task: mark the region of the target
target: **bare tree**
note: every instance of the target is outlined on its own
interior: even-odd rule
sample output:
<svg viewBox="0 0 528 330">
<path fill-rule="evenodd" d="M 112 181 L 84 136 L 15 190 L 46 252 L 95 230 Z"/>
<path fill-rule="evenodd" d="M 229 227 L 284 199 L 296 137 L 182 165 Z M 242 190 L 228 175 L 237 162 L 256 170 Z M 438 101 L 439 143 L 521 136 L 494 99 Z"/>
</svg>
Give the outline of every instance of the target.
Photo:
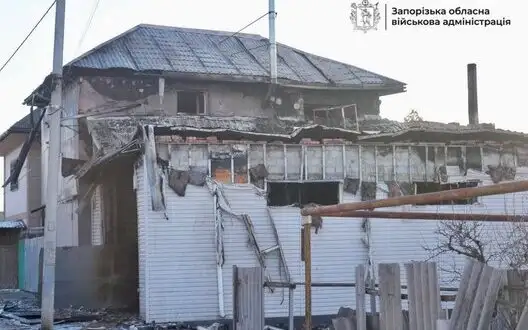
<svg viewBox="0 0 528 330">
<path fill-rule="evenodd" d="M 404 118 L 404 122 L 419 122 L 423 121 L 423 119 L 418 113 L 415 109 L 412 109 L 406 117 Z"/>
<path fill-rule="evenodd" d="M 509 226 L 501 226 L 503 230 L 494 230 L 495 228 L 486 228 L 487 224 L 480 222 L 456 221 L 440 221 L 435 233 L 440 238 L 434 246 L 424 246 L 424 249 L 430 253 L 430 259 L 435 259 L 440 256 L 457 255 L 472 258 L 486 264 L 500 265 L 518 272 L 519 279 L 526 284 L 526 272 L 520 272 L 528 267 L 528 235 L 527 224 L 523 222 L 513 223 Z M 526 292 L 516 287 L 517 292 L 510 292 L 511 288 L 502 293 L 502 300 L 506 305 L 497 306 L 497 316 L 495 322 L 500 329 L 516 329 L 517 322 L 526 301 Z M 460 280 L 461 273 L 455 262 L 439 269 L 445 273 L 453 275 L 453 280 Z"/>
</svg>

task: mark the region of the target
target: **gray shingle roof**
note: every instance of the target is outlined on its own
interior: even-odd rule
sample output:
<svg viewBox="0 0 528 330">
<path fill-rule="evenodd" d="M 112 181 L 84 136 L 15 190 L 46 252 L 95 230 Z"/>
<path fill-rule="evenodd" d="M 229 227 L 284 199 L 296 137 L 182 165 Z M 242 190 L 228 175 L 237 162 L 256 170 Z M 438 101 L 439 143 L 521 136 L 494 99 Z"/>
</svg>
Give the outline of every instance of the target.
<svg viewBox="0 0 528 330">
<path fill-rule="evenodd" d="M 9 134 L 14 133 L 25 133 L 29 134 L 33 126 L 33 123 L 37 123 L 41 114 L 45 110 L 40 109 L 36 109 L 33 113 L 33 118 L 30 113 L 29 113 L 21 119 L 14 123 L 10 128 L 0 135 L 0 142 L 4 140 Z M 37 128 L 40 130 L 40 127 Z"/>
<path fill-rule="evenodd" d="M 26 228 L 26 226 L 23 220 L 0 220 L 0 229 L 22 229 Z"/>
<path fill-rule="evenodd" d="M 236 34 L 227 32 L 147 25 L 138 25 L 130 30 L 106 42 L 71 62 L 67 66 L 78 68 L 95 69 L 126 69 L 138 72 L 166 72 L 210 76 L 216 76 L 240 80 L 269 81 L 269 40 L 259 35 L 247 34 Z M 406 84 L 360 68 L 304 52 L 282 44 L 278 44 L 278 77 L 280 82 L 304 85 L 336 86 L 347 88 L 359 88 L 389 89 L 402 92 Z"/>
</svg>

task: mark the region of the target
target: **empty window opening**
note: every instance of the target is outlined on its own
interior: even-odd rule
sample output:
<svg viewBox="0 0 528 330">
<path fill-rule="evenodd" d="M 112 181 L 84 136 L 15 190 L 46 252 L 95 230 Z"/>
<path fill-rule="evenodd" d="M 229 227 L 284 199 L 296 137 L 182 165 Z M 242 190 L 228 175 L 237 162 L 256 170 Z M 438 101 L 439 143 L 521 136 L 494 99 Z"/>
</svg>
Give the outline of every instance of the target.
<svg viewBox="0 0 528 330">
<path fill-rule="evenodd" d="M 313 203 L 321 205 L 331 205 L 339 203 L 339 182 L 310 182 L 300 183 L 278 182 L 268 182 L 268 206 L 292 206 L 301 207 L 306 204 Z"/>
<path fill-rule="evenodd" d="M 13 174 L 16 168 L 17 164 L 17 160 L 16 159 L 10 162 L 10 174 L 11 178 L 10 185 L 10 191 L 14 191 L 18 190 L 18 178 L 14 179 L 13 178 Z"/>
<path fill-rule="evenodd" d="M 177 99 L 178 113 L 199 114 L 205 114 L 205 92 L 189 91 L 179 91 L 177 94 Z"/>
<path fill-rule="evenodd" d="M 214 158 L 211 158 L 211 167 L 212 177 L 216 180 L 223 183 L 231 183 L 231 157 L 229 153 L 222 154 L 218 153 Z"/>
<path fill-rule="evenodd" d="M 312 119 L 316 124 L 320 124 L 338 127 L 348 127 L 353 124 L 357 123 L 357 110 L 356 105 L 347 105 L 340 107 L 318 108 L 311 110 L 312 111 L 307 110 L 308 113 L 312 112 Z"/>
<path fill-rule="evenodd" d="M 469 181 L 467 182 L 450 183 L 442 184 L 434 182 L 414 182 L 415 194 L 418 194 L 434 192 L 463 188 L 478 187 L 478 181 Z M 416 203 L 416 205 L 467 205 L 474 204 L 478 202 L 478 197 L 473 197 L 475 198 L 463 199 L 451 200 L 435 202 L 420 203 Z"/>
</svg>

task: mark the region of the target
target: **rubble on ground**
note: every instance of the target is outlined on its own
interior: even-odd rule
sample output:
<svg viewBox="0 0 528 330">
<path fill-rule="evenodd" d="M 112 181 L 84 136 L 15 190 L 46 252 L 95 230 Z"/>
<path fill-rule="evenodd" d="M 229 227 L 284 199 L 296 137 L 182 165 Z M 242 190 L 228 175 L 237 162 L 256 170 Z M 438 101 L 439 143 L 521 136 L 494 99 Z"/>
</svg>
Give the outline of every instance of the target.
<svg viewBox="0 0 528 330">
<path fill-rule="evenodd" d="M 151 324 L 147 324 L 143 321 L 135 314 L 130 313 L 106 310 L 88 310 L 81 308 L 68 308 L 55 311 L 54 330 L 163 330 L 167 329 L 186 330 L 222 330 L 225 328 L 218 323 L 207 326 L 192 326 L 179 323 Z M 40 303 L 35 294 L 29 292 L 18 290 L 0 290 L 0 329 L 5 330 L 40 330 Z"/>
</svg>

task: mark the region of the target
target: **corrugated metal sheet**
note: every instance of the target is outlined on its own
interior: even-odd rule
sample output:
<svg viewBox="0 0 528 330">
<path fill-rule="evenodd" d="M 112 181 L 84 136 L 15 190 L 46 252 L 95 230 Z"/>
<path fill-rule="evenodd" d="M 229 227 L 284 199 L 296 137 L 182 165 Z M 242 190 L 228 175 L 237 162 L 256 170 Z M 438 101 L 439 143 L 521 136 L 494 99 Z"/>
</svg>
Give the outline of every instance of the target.
<svg viewBox="0 0 528 330">
<path fill-rule="evenodd" d="M 32 292 L 38 292 L 39 285 L 40 271 L 39 263 L 40 257 L 40 252 L 43 245 L 44 237 L 34 237 L 36 238 L 24 239 L 24 282 L 24 290 Z"/>
<path fill-rule="evenodd" d="M 215 257 L 213 211 L 212 198 L 207 187 L 187 186 L 186 197 L 178 197 L 168 186 L 164 186 L 168 221 L 163 214 L 150 211 L 150 201 L 142 176 L 138 176 L 138 208 L 140 216 L 139 240 L 140 244 L 140 295 L 144 301 L 141 306 L 148 305 L 148 311 L 141 313 L 149 321 L 187 321 L 213 319 L 218 315 L 217 285 Z M 361 240 L 361 219 L 353 220 L 337 219 L 323 223 L 323 229 L 313 238 L 314 282 L 350 282 L 350 275 L 357 264 L 366 262 L 366 251 Z M 247 232 L 241 221 L 224 214 L 224 240 L 225 262 L 223 266 L 224 297 L 226 317 L 232 317 L 232 265 L 243 267 L 259 266 L 254 250 L 248 245 Z M 275 242 L 266 210 L 266 201 L 252 186 L 244 185 L 232 186 L 226 185 L 223 190 L 234 213 L 248 213 L 254 226 L 259 246 L 262 250 L 273 246 Z M 300 234 L 301 220 L 298 207 L 272 207 L 271 212 L 275 221 L 286 260 L 293 282 L 304 282 L 304 272 L 300 252 Z M 354 291 L 350 288 L 315 288 L 313 302 L 318 314 L 333 314 L 340 307 L 353 303 Z M 266 292 L 265 308 L 267 317 L 288 316 L 287 289 L 275 289 L 274 293 Z M 275 282 L 280 280 L 277 254 L 270 254 L 266 259 L 268 273 Z M 302 316 L 304 305 L 304 289 L 299 285 L 294 294 L 294 313 Z M 191 299 L 181 299 L 181 295 L 194 297 Z"/>
<path fill-rule="evenodd" d="M 350 283 L 354 282 L 355 267 L 360 264 L 367 264 L 367 249 L 362 240 L 364 235 L 362 229 L 363 219 L 343 218 L 324 218 L 322 229 L 316 234 L 312 232 L 312 283 L 319 282 Z M 343 306 L 355 306 L 355 289 L 348 287 L 317 287 L 312 289 L 312 309 L 315 315 L 334 315 Z M 350 202 L 359 201 L 360 194 L 356 195 L 343 193 L 342 202 Z M 304 263 L 302 263 L 302 280 L 304 283 Z M 300 223 L 299 209 L 296 208 L 297 218 Z M 304 298 L 304 290 L 300 290 Z M 304 304 L 300 311 L 304 312 Z M 300 251 L 296 252 L 300 255 Z"/>
<path fill-rule="evenodd" d="M 102 213 L 101 187 L 99 184 L 95 189 L 92 196 L 91 207 L 91 215 L 92 219 L 91 226 L 91 235 L 92 245 L 103 245 Z"/>
<path fill-rule="evenodd" d="M 184 320 L 188 321 L 209 320 L 217 318 L 219 312 L 218 308 L 213 213 L 213 197 L 206 187 L 187 186 L 186 197 L 178 197 L 165 182 L 164 187 L 167 219 L 164 212 L 152 212 L 151 202 L 145 180 L 146 176 L 143 172 L 138 177 L 138 197 L 139 231 L 140 293 L 144 300 L 142 312 L 146 320 L 159 322 Z"/>
<path fill-rule="evenodd" d="M 147 190 L 145 169 L 141 158 L 136 165 L 135 170 L 135 187 L 137 203 L 138 227 L 138 287 L 139 309 L 139 314 L 144 320 L 148 320 L 148 307 L 147 284 L 147 254 L 148 252 L 147 227 L 149 219 L 148 215 L 149 211 L 148 206 L 149 195 Z"/>
<path fill-rule="evenodd" d="M 269 81 L 269 40 L 258 35 L 239 33 L 234 36 L 232 32 L 228 32 L 148 25 L 139 25 L 134 28 L 110 40 L 69 63 L 68 66 L 95 69 L 127 69 L 139 72 L 158 71 L 226 76 L 232 78 Z M 309 85 L 315 84 L 361 88 L 374 86 L 403 88 L 404 84 L 395 80 L 346 64 L 304 52 L 282 44 L 278 44 L 278 79 Z"/>
<path fill-rule="evenodd" d="M 0 222 L 0 229 L 22 229 L 26 227 L 26 226 L 23 220 L 3 220 L 1 221 Z"/>
<path fill-rule="evenodd" d="M 164 213 L 151 211 L 150 201 L 141 169 L 138 173 L 138 193 L 141 315 L 148 321 L 196 321 L 216 318 L 219 312 L 218 305 L 213 212 L 212 197 L 206 187 L 187 186 L 186 197 L 178 197 L 166 184 L 164 188 L 168 220 Z M 362 227 L 363 219 L 326 219 L 320 232 L 312 235 L 312 282 L 352 282 L 355 266 L 367 263 L 368 249 L 362 241 L 364 234 Z M 432 255 L 423 247 L 434 248 L 442 239 L 436 232 L 439 222 L 431 221 L 374 219 L 371 223 L 371 244 L 373 261 L 376 265 L 385 262 L 401 263 L 429 259 Z M 246 228 L 239 220 L 226 215 L 224 219 L 224 237 L 225 263 L 223 267 L 224 296 L 226 317 L 232 317 L 232 265 L 243 267 L 253 267 L 259 265 L 255 253 L 248 244 Z M 224 190 L 233 212 L 249 214 L 254 225 L 258 242 L 262 250 L 275 244 L 266 212 L 266 201 L 252 186 L 244 185 L 235 186 L 225 185 Z M 293 282 L 304 282 L 304 267 L 300 253 L 300 232 L 301 220 L 298 207 L 272 207 L 271 211 L 277 227 L 287 263 Z M 481 197 L 478 204 L 450 206 L 405 206 L 391 209 L 397 210 L 453 213 L 528 214 L 528 193 Z M 334 314 L 342 306 L 354 305 L 355 293 L 354 288 L 324 288 L 318 287 L 313 289 L 313 315 Z M 441 286 L 455 287 L 459 284 L 453 280 L 452 267 L 462 269 L 464 260 L 460 255 L 446 254 L 432 259 L 438 262 Z M 286 316 L 288 311 L 287 302 L 287 290 L 276 289 L 274 293 L 266 292 L 265 308 L 267 317 Z M 498 249 L 496 242 L 505 237 L 507 231 L 511 229 L 510 224 L 498 223 L 486 223 L 483 228 L 485 237 L 492 238 L 494 242 L 487 247 L 492 250 Z M 304 288 L 298 285 L 294 294 L 294 314 L 301 317 L 304 309 Z M 280 280 L 278 272 L 278 258 L 271 254 L 267 261 L 268 270 L 273 280 Z M 480 179 L 486 184 L 491 184 L 489 177 L 477 171 L 469 170 L 466 179 Z M 388 189 L 386 183 L 378 183 L 377 198 L 386 198 Z M 361 193 L 355 195 L 344 192 L 342 196 L 344 202 L 359 201 Z M 402 266 L 402 282 L 407 281 Z"/>
<path fill-rule="evenodd" d="M 225 216 L 224 231 L 225 264 L 223 270 L 225 287 L 224 292 L 227 316 L 232 318 L 233 308 L 231 298 L 233 293 L 232 288 L 232 266 L 236 265 L 240 267 L 251 267 L 260 266 L 252 246 L 248 245 L 248 234 L 242 221 L 229 216 Z M 276 245 L 272 229 L 266 208 L 266 199 L 261 195 L 257 194 L 255 187 L 249 185 L 231 186 L 225 185 L 223 189 L 227 200 L 233 211 L 238 214 L 247 213 L 253 224 L 259 248 L 263 250 Z M 283 247 L 287 265 L 290 271 L 296 272 L 299 266 L 299 261 L 298 249 L 293 251 L 288 243 L 291 236 L 299 236 L 298 220 L 296 219 L 292 222 L 287 219 L 275 218 L 280 240 L 287 246 Z M 278 289 L 273 293 L 266 289 L 265 298 L 265 307 L 266 315 L 275 316 L 287 316 L 287 302 L 288 290 Z M 270 253 L 265 257 L 266 273 L 273 281 L 281 281 L 278 253 Z M 287 278 L 282 274 L 282 281 Z"/>
</svg>

